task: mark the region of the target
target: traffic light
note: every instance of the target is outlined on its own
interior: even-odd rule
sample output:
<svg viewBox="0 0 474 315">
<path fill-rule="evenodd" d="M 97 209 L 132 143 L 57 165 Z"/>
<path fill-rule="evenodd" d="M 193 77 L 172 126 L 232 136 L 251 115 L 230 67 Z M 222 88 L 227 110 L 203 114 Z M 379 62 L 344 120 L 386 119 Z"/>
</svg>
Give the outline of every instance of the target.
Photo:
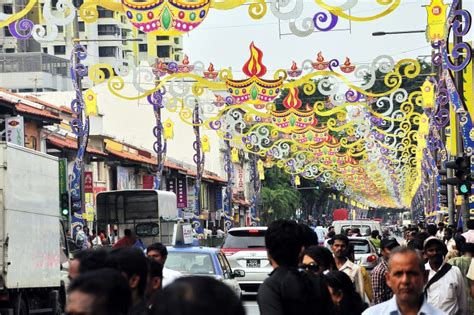
<svg viewBox="0 0 474 315">
<path fill-rule="evenodd" d="M 60 194 L 60 212 L 63 217 L 69 217 L 70 208 L 69 205 L 69 193 L 67 192 L 65 192 Z"/>
<path fill-rule="evenodd" d="M 446 179 L 440 179 L 440 185 L 439 189 L 440 197 L 440 203 L 446 206 L 447 206 L 448 202 L 447 201 L 447 184 Z M 446 169 L 442 169 L 437 173 L 441 176 L 447 177 L 447 171 Z"/>
<path fill-rule="evenodd" d="M 457 185 L 458 193 L 462 195 L 469 195 L 471 192 L 471 180 L 472 182 L 471 173 L 470 157 L 466 156 L 458 157 L 454 160 L 445 163 L 446 168 L 455 169 L 455 177 L 446 179 L 446 183 L 450 185 Z"/>
</svg>

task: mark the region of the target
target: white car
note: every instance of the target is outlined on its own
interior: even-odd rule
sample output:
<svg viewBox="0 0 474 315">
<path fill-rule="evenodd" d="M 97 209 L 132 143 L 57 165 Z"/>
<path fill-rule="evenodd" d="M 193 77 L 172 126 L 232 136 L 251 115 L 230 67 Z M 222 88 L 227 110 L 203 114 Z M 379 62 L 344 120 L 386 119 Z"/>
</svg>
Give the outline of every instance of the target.
<svg viewBox="0 0 474 315">
<path fill-rule="evenodd" d="M 353 246 L 354 248 L 355 263 L 364 266 L 367 271 L 371 271 L 379 262 L 379 257 L 377 253 L 376 249 L 372 243 L 366 238 L 362 237 L 349 237 L 349 244 Z"/>
<path fill-rule="evenodd" d="M 237 280 L 244 293 L 256 293 L 259 287 L 272 271 L 273 269 L 268 259 L 264 239 L 267 227 L 238 227 L 229 230 L 221 249 L 226 256 L 233 269 L 243 269 L 245 272 L 245 276 Z"/>
</svg>

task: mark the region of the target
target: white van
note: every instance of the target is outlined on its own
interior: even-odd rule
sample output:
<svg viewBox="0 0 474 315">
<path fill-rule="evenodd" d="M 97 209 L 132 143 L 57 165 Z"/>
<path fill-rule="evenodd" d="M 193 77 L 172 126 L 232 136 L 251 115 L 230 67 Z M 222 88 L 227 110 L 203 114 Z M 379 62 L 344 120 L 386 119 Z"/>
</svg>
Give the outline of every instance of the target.
<svg viewBox="0 0 474 315">
<path fill-rule="evenodd" d="M 360 229 L 361 236 L 369 236 L 373 230 L 378 230 L 382 234 L 381 224 L 377 221 L 365 220 L 342 220 L 340 221 L 333 221 L 333 225 L 335 229 L 336 234 L 342 234 L 340 233 L 346 234 L 344 233 L 348 228 L 352 229 L 356 228 Z"/>
</svg>

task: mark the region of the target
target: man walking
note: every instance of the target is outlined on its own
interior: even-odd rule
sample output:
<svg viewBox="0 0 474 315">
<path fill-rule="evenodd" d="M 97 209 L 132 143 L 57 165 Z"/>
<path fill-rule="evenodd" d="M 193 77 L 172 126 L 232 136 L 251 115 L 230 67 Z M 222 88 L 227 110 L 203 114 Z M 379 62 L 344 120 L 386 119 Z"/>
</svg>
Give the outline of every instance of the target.
<svg viewBox="0 0 474 315">
<path fill-rule="evenodd" d="M 337 269 L 347 274 L 351 279 L 355 286 L 356 292 L 358 292 L 363 300 L 366 300 L 364 290 L 364 282 L 362 273 L 360 267 L 352 262 L 348 258 L 348 254 L 349 240 L 347 236 L 340 234 L 333 236 L 330 243 L 331 247 L 335 260 Z"/>
<path fill-rule="evenodd" d="M 398 242 L 394 239 L 385 239 L 381 241 L 381 251 L 382 259 L 380 263 L 374 268 L 371 275 L 374 300 L 374 304 L 379 304 L 386 301 L 390 300 L 393 296 L 393 292 L 388 285 L 386 281 L 386 274 L 388 270 L 388 261 L 391 251 L 395 248 L 399 246 Z"/>
<path fill-rule="evenodd" d="M 162 287 L 165 287 L 179 278 L 183 275 L 178 271 L 173 270 L 166 267 L 165 266 L 168 254 L 167 247 L 160 243 L 155 243 L 148 246 L 147 251 L 147 256 L 150 257 L 161 264 L 163 266 L 162 275 Z"/>
<path fill-rule="evenodd" d="M 425 292 L 429 303 L 450 315 L 461 314 L 468 314 L 467 309 L 467 302 L 465 292 L 465 285 L 462 274 L 458 267 L 445 263 L 444 259 L 447 253 L 447 249 L 444 242 L 435 237 L 428 237 L 424 243 L 424 253 L 428 261 L 425 265 L 425 268 L 428 273 L 428 282 L 425 287 Z"/>
<path fill-rule="evenodd" d="M 425 283 L 424 268 L 424 263 L 422 258 L 416 250 L 408 247 L 399 247 L 392 250 L 388 264 L 388 271 L 386 275 L 386 279 L 387 283 L 392 290 L 394 295 L 390 300 L 371 307 L 364 311 L 363 315 L 380 315 L 384 314 L 397 315 L 419 314 L 432 315 L 444 315 L 445 313 L 437 309 L 428 303 L 424 296 L 423 288 Z"/>
</svg>

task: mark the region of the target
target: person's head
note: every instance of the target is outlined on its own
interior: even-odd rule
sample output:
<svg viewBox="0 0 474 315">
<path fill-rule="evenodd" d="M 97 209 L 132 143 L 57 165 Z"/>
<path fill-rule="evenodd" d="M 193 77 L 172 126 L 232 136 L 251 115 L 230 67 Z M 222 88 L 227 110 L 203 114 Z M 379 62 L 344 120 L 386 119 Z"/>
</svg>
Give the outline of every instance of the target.
<svg viewBox="0 0 474 315">
<path fill-rule="evenodd" d="M 242 303 L 236 293 L 225 284 L 211 277 L 193 276 L 177 279 L 158 293 L 156 299 L 156 303 L 153 304 L 153 315 L 182 315 L 186 314 L 201 315 L 216 315 L 224 313 L 228 315 L 245 315 L 245 311 L 243 307 Z"/>
<path fill-rule="evenodd" d="M 435 237 L 430 237 L 425 240 L 424 245 L 424 254 L 426 258 L 432 267 L 439 268 L 442 264 L 447 253 L 448 252 L 446 246 L 442 241 Z"/>
<path fill-rule="evenodd" d="M 313 245 L 318 245 L 318 237 L 314 230 L 309 227 L 308 225 L 300 223 L 299 226 L 301 233 L 303 247 L 306 248 Z"/>
<path fill-rule="evenodd" d="M 146 285 L 148 265 L 147 264 L 147 260 L 143 253 L 139 249 L 130 247 L 120 247 L 112 250 L 109 255 L 108 266 L 115 269 L 119 270 L 127 279 L 134 298 L 134 303 L 137 303 L 142 298 L 143 298 Z"/>
<path fill-rule="evenodd" d="M 427 231 L 430 237 L 431 236 L 435 236 L 437 232 L 437 228 L 436 225 L 432 224 L 429 224 L 427 227 Z"/>
<path fill-rule="evenodd" d="M 152 258 L 163 265 L 165 264 L 168 254 L 168 252 L 166 246 L 160 243 L 153 243 L 147 247 L 147 256 Z"/>
<path fill-rule="evenodd" d="M 351 228 L 347 228 L 345 232 L 346 236 L 350 237 L 353 236 L 353 230 Z"/>
<path fill-rule="evenodd" d="M 132 237 L 132 233 L 131 229 L 125 229 L 124 232 L 124 236 L 132 238 L 130 237 Z"/>
<path fill-rule="evenodd" d="M 354 236 L 358 236 L 362 235 L 360 233 L 360 228 L 354 228 L 352 231 Z"/>
<path fill-rule="evenodd" d="M 89 232 L 89 228 L 86 226 L 85 227 L 84 225 L 83 230 L 88 236 Z"/>
<path fill-rule="evenodd" d="M 371 231 L 371 237 L 375 239 L 376 238 L 379 236 L 379 232 L 378 230 L 375 230 Z"/>
<path fill-rule="evenodd" d="M 329 249 L 321 246 L 312 246 L 305 248 L 301 255 L 300 263 L 300 267 L 306 270 L 314 273 L 321 274 L 326 270 L 332 271 L 336 269 L 334 259 Z"/>
<path fill-rule="evenodd" d="M 73 280 L 68 290 L 68 299 L 66 309 L 66 314 L 101 315 L 127 315 L 132 303 L 131 292 L 126 280 L 117 270 L 109 269 L 99 269 L 82 274 Z"/>
<path fill-rule="evenodd" d="M 453 236 L 453 230 L 450 228 L 444 228 L 444 237 L 446 240 L 450 240 Z"/>
<path fill-rule="evenodd" d="M 464 245 L 466 244 L 466 240 L 464 236 L 460 235 L 455 235 L 454 238 L 456 249 L 462 254 L 464 254 Z"/>
<path fill-rule="evenodd" d="M 148 266 L 147 283 L 145 291 L 145 296 L 148 300 L 155 295 L 162 287 L 163 271 L 163 265 L 154 259 L 150 257 L 147 260 Z"/>
<path fill-rule="evenodd" d="M 474 257 L 474 243 L 464 243 L 461 248 L 461 251 L 464 256 L 470 257 Z"/>
<path fill-rule="evenodd" d="M 72 280 L 79 276 L 79 275 L 89 271 L 100 269 L 104 268 L 107 258 L 107 252 L 104 250 L 83 250 L 75 253 L 74 258 L 70 262 L 68 276 L 69 279 Z"/>
<path fill-rule="evenodd" d="M 299 225 L 296 222 L 288 220 L 276 220 L 271 223 L 268 228 L 265 235 L 265 243 L 268 255 L 274 267 L 276 265 L 280 266 L 295 267 L 298 265 L 299 255 L 303 247 L 303 239 L 301 229 Z"/>
<path fill-rule="evenodd" d="M 343 311 L 348 311 L 350 310 L 356 314 L 361 313 L 363 305 L 361 298 L 355 290 L 354 286 L 349 276 L 343 272 L 337 270 L 327 273 L 325 276 L 326 283 L 333 302 L 337 307 Z"/>
<path fill-rule="evenodd" d="M 438 225 L 438 230 L 442 231 L 444 229 L 445 225 L 443 222 L 439 222 Z"/>
<path fill-rule="evenodd" d="M 97 234 L 95 229 L 92 230 L 92 235 L 96 236 L 95 235 Z"/>
<path fill-rule="evenodd" d="M 347 236 L 340 234 L 338 234 L 333 237 L 330 241 L 331 248 L 333 253 L 335 257 L 339 259 L 343 259 L 347 257 L 347 253 L 349 242 L 349 240 Z"/>
<path fill-rule="evenodd" d="M 400 246 L 392 250 L 388 263 L 388 271 L 386 274 L 387 285 L 391 288 L 399 304 L 412 304 L 419 301 L 423 296 L 423 290 L 426 280 L 424 262 L 420 254 L 414 249 L 407 247 Z"/>
<path fill-rule="evenodd" d="M 383 257 L 387 260 L 388 260 L 390 254 L 393 249 L 399 246 L 399 243 L 394 239 L 383 239 L 381 242 L 381 253 Z"/>
<path fill-rule="evenodd" d="M 466 225 L 468 230 L 474 230 L 474 220 L 472 219 L 471 219 L 467 221 Z"/>
<path fill-rule="evenodd" d="M 335 230 L 334 226 L 329 226 L 328 229 L 328 233 L 333 232 L 335 232 Z"/>
<path fill-rule="evenodd" d="M 336 234 L 335 230 L 332 230 L 327 233 L 327 238 L 331 239 L 332 238 L 336 235 Z"/>
</svg>

